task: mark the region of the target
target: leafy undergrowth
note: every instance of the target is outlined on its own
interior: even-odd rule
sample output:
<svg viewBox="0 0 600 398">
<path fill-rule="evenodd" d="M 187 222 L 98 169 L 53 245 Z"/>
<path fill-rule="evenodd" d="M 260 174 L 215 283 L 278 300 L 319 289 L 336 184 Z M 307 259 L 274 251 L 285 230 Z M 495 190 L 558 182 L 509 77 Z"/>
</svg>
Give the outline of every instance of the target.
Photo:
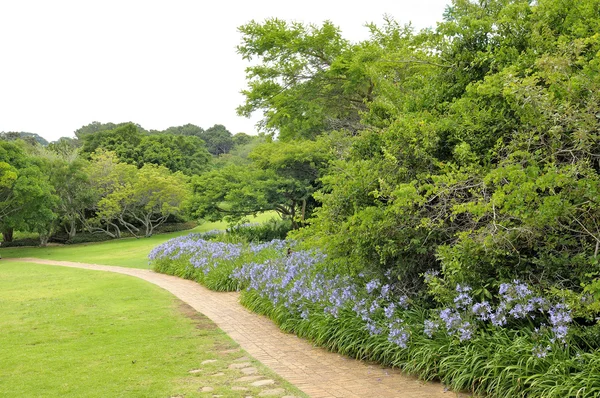
<svg viewBox="0 0 600 398">
<path fill-rule="evenodd" d="M 258 374 L 276 380 L 275 386 L 286 389 L 286 395 L 305 396 L 295 388 L 274 375 L 236 346 L 234 342 L 209 320 L 161 289 L 138 279 L 106 273 L 7 261 L 0 262 L 0 300 L 2 307 L 0 342 L 2 357 L 0 364 L 0 395 L 10 397 L 194 397 L 207 396 L 201 389 L 209 387 L 214 395 L 239 396 L 240 392 L 233 389 L 242 386 L 235 380 L 245 375 L 240 370 L 229 367 L 242 359 L 258 369 Z M 249 395 L 258 395 L 262 389 L 245 384 Z"/>
<path fill-rule="evenodd" d="M 368 275 L 342 275 L 328 268 L 326 256 L 318 251 L 310 250 L 286 251 L 286 242 L 277 240 L 261 244 L 227 243 L 212 240 L 216 235 L 192 235 L 167 242 L 153 250 L 151 257 L 156 270 L 195 280 L 214 290 L 243 289 L 242 303 L 255 312 L 269 316 L 284 330 L 309 339 L 322 346 L 356 358 L 373 360 L 386 365 L 397 367 L 426 379 L 439 379 L 455 390 L 467 390 L 494 397 L 600 397 L 600 354 L 598 350 L 598 326 L 579 326 L 573 322 L 571 311 L 565 303 L 547 298 L 523 282 L 515 280 L 501 284 L 497 295 L 484 302 L 476 300 L 469 287 L 457 285 L 446 305 L 426 308 L 417 299 L 405 296 L 389 277 Z"/>
</svg>

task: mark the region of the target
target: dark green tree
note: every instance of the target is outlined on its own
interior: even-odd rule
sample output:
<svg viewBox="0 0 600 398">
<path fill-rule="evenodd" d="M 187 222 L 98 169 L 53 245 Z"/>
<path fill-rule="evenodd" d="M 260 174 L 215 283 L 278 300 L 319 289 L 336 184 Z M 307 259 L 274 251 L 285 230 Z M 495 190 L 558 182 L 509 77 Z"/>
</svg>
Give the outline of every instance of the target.
<svg viewBox="0 0 600 398">
<path fill-rule="evenodd" d="M 227 130 L 225 126 L 218 124 L 216 124 L 205 131 L 200 137 L 205 141 L 207 149 L 211 154 L 216 156 L 228 153 L 234 145 L 232 134 Z"/>
</svg>

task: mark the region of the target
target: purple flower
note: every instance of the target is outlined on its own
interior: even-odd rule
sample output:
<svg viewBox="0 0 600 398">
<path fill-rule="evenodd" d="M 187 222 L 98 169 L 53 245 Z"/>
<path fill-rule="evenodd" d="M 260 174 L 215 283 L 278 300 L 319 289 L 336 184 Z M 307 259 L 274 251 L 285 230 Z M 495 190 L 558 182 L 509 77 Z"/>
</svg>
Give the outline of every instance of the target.
<svg viewBox="0 0 600 398">
<path fill-rule="evenodd" d="M 407 343 L 410 337 L 408 330 L 402 325 L 404 321 L 400 320 L 397 320 L 388 325 L 389 332 L 388 337 L 388 341 L 392 343 L 397 345 L 402 348 L 407 348 Z"/>
<path fill-rule="evenodd" d="M 368 322 L 365 326 L 371 336 L 381 334 L 382 332 L 381 328 L 379 328 L 376 324 L 372 322 Z"/>
<path fill-rule="evenodd" d="M 491 315 L 492 311 L 491 307 L 489 303 L 485 301 L 482 302 L 478 303 L 477 303 L 472 306 L 472 313 L 476 315 L 478 319 L 484 321 L 489 320 Z"/>
<path fill-rule="evenodd" d="M 389 319 L 393 317 L 395 310 L 396 306 L 394 303 L 390 303 L 389 305 L 384 308 L 384 313 L 385 317 Z"/>
<path fill-rule="evenodd" d="M 457 330 L 459 337 L 460 341 L 465 341 L 471 339 L 473 331 L 473 328 L 470 322 L 466 321 L 464 321 Z"/>
<path fill-rule="evenodd" d="M 532 354 L 538 358 L 545 358 L 551 349 L 550 345 L 545 347 L 537 345 L 539 346 L 534 346 L 532 350 Z"/>
<path fill-rule="evenodd" d="M 470 287 L 466 286 L 457 285 L 456 290 L 459 293 L 457 297 L 455 297 L 454 301 L 456 308 L 461 309 L 466 309 L 472 303 L 472 299 L 470 295 L 467 293 L 472 290 L 471 289 Z"/>
<path fill-rule="evenodd" d="M 453 309 L 447 308 L 440 311 L 439 315 L 442 320 L 445 324 L 447 330 L 452 331 L 458 328 L 462 320 L 460 314 Z"/>
<path fill-rule="evenodd" d="M 387 299 L 390 292 L 390 285 L 386 284 L 381 287 L 379 299 Z"/>
<path fill-rule="evenodd" d="M 378 288 L 380 284 L 379 280 L 373 279 L 375 280 L 372 280 L 366 284 L 366 289 L 367 293 L 371 293 L 376 289 Z"/>
<path fill-rule="evenodd" d="M 439 324 L 431 320 L 427 319 L 424 323 L 424 333 L 430 338 L 432 338 L 434 333 L 438 330 L 439 326 Z"/>
</svg>

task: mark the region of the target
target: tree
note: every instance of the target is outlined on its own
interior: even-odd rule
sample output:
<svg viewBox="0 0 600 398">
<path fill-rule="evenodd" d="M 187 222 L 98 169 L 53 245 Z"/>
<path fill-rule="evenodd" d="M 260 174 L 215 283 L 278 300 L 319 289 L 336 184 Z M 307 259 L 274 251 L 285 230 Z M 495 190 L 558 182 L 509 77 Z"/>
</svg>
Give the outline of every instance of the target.
<svg viewBox="0 0 600 398">
<path fill-rule="evenodd" d="M 180 173 L 172 173 L 165 167 L 151 164 L 147 164 L 138 170 L 135 166 L 120 162 L 113 153 L 102 151 L 94 155 L 90 168 L 91 180 L 97 200 L 93 209 L 95 217 L 89 220 L 88 228 L 93 231 L 103 232 L 113 237 L 120 237 L 121 233 L 120 227 L 124 227 L 132 234 L 137 237 L 141 227 L 145 236 L 151 236 L 155 228 L 165 222 L 169 216 L 177 214 L 181 212 L 189 195 L 189 188 L 187 184 L 187 177 Z"/>
<path fill-rule="evenodd" d="M 191 135 L 201 137 L 204 132 L 202 128 L 193 124 L 188 124 L 180 126 L 176 126 L 170 127 L 163 131 L 152 131 L 152 133 L 159 134 L 163 134 L 186 135 Z"/>
<path fill-rule="evenodd" d="M 187 175 L 201 174 L 208 169 L 211 158 L 203 140 L 194 135 L 180 135 L 158 134 L 143 137 L 136 149 L 133 161 L 138 167 L 142 167 L 147 164 L 152 164 L 164 166 L 173 172 L 180 171 Z"/>
<path fill-rule="evenodd" d="M 225 126 L 219 124 L 215 124 L 215 125 L 207 129 L 200 137 L 205 141 L 207 149 L 211 154 L 216 156 L 227 153 L 230 151 L 234 144 L 231 133 L 227 130 Z"/>
<path fill-rule="evenodd" d="M 371 101 L 372 84 L 359 63 L 352 57 L 352 45 L 341 37 L 339 29 L 327 21 L 321 26 L 306 26 L 300 23 L 290 23 L 277 19 L 268 19 L 263 24 L 253 21 L 238 28 L 243 36 L 238 51 L 244 59 L 255 63 L 246 69 L 248 88 L 242 92 L 247 100 L 238 109 L 238 114 L 249 117 L 256 110 L 262 110 L 264 117 L 260 127 L 265 131 L 277 135 L 283 140 L 295 138 L 313 138 L 326 131 L 344 128 L 354 131 L 361 130 L 360 113 L 366 110 L 365 103 Z"/>
<path fill-rule="evenodd" d="M 25 151 L 26 147 L 22 141 L 12 142 L 0 141 L 0 228 L 5 234 L 5 239 L 10 241 L 12 237 L 12 229 L 19 229 L 24 231 L 39 232 L 42 246 L 46 244 L 48 236 L 52 231 L 52 223 L 57 218 L 53 210 L 56 204 L 57 198 L 47 176 L 42 171 L 44 164 L 43 160 L 29 155 Z"/>
<path fill-rule="evenodd" d="M 47 140 L 35 133 L 23 132 L 0 132 L 0 139 L 5 140 L 12 140 L 21 139 L 28 142 L 32 144 L 39 144 L 43 146 L 47 146 L 49 144 Z"/>
<path fill-rule="evenodd" d="M 94 196 L 91 187 L 88 174 L 86 173 L 87 164 L 84 160 L 79 158 L 69 159 L 58 157 L 53 160 L 49 168 L 50 178 L 59 199 L 56 211 L 58 217 L 59 223 L 64 229 L 69 239 L 71 239 L 76 235 L 81 218 L 84 217 L 86 210 L 93 207 Z"/>
<path fill-rule="evenodd" d="M 111 122 L 107 123 L 102 123 L 95 121 L 87 125 L 83 126 L 75 131 L 74 133 L 77 139 L 83 140 L 86 136 L 105 131 L 110 131 L 129 124 L 133 124 L 138 132 L 142 134 L 147 134 L 148 132 L 139 125 L 131 122 L 125 122 L 116 124 Z"/>
<path fill-rule="evenodd" d="M 206 170 L 210 161 L 210 155 L 206 149 L 204 142 L 196 136 L 192 135 L 152 134 L 142 134 L 136 125 L 129 123 L 111 130 L 101 131 L 83 136 L 82 155 L 89 156 L 96 151 L 101 150 L 114 152 L 120 161 L 141 167 L 148 163 L 162 165 L 174 172 L 181 171 L 189 175 L 201 173 Z"/>
<path fill-rule="evenodd" d="M 192 206 L 197 216 L 210 219 L 220 219 L 225 216 L 234 220 L 250 214 L 273 210 L 279 213 L 281 217 L 290 219 L 296 229 L 302 225 L 315 206 L 312 194 L 319 186 L 318 179 L 329 158 L 327 148 L 320 142 L 307 142 L 275 142 L 265 143 L 256 147 L 249 156 L 252 163 L 245 165 L 230 164 L 220 169 L 215 170 L 193 179 L 194 195 Z"/>
<path fill-rule="evenodd" d="M 87 134 L 83 136 L 82 155 L 89 155 L 101 148 L 106 151 L 114 152 L 121 161 L 132 163 L 136 163 L 137 157 L 137 148 L 141 142 L 143 137 L 136 127 L 133 123 L 129 123 L 119 126 L 112 130 L 104 130 L 96 132 L 92 134 Z"/>
</svg>

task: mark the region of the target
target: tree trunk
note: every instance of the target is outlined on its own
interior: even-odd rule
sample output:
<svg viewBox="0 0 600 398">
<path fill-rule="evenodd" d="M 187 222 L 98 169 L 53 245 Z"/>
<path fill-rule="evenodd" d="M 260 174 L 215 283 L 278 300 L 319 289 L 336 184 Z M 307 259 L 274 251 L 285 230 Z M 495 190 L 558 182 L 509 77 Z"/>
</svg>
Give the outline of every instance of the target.
<svg viewBox="0 0 600 398">
<path fill-rule="evenodd" d="M 121 238 L 121 231 L 117 224 L 110 222 L 109 222 L 107 226 L 107 228 L 106 232 L 110 235 L 117 238 Z M 111 225 L 113 227 L 115 231 L 114 234 L 111 235 L 108 231 L 108 230 Z"/>
<path fill-rule="evenodd" d="M 124 219 L 123 215 L 122 214 L 119 218 L 120 223 L 137 239 L 140 237 L 136 234 L 139 232 L 139 228 L 128 222 Z"/>
<path fill-rule="evenodd" d="M 292 205 L 290 207 L 290 214 L 292 222 L 292 229 L 296 230 L 299 229 L 299 226 L 296 219 L 296 202 L 294 201 L 292 201 Z"/>
<path fill-rule="evenodd" d="M 77 230 L 77 224 L 75 219 L 71 219 L 68 224 L 69 225 L 65 225 L 65 231 L 67 232 L 68 236 L 68 240 L 70 240 L 75 237 Z"/>
<path fill-rule="evenodd" d="M 3 232 L 2 230 L 3 240 L 5 242 L 13 242 L 14 229 L 12 228 L 6 228 Z"/>
<path fill-rule="evenodd" d="M 46 247 L 50 236 L 49 234 L 41 234 L 39 235 L 40 239 L 40 246 L 42 247 Z"/>
<path fill-rule="evenodd" d="M 302 223 L 304 224 L 306 212 L 307 201 L 306 199 L 302 199 L 302 203 L 301 218 Z"/>
</svg>

